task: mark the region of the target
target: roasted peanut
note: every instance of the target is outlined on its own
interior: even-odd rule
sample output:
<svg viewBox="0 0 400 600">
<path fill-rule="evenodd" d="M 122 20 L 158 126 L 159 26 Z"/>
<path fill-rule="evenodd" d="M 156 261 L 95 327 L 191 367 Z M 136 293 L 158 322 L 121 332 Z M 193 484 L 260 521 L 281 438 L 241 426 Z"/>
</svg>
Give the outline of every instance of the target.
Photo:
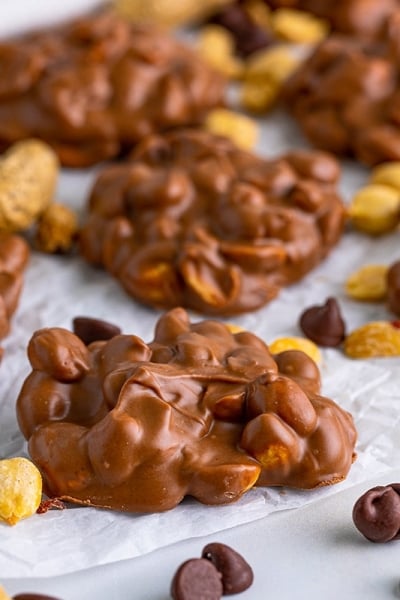
<svg viewBox="0 0 400 600">
<path fill-rule="evenodd" d="M 344 343 L 344 348 L 345 354 L 351 358 L 358 358 L 362 359 L 366 358 L 379 357 L 400 356 L 400 329 L 393 326 L 390 322 L 382 321 L 377 321 L 368 323 L 358 328 L 348 335 Z"/>
<path fill-rule="evenodd" d="M 295 336 L 293 337 L 284 337 L 275 339 L 272 343 L 269 344 L 269 349 L 272 354 L 277 354 L 289 350 L 299 350 L 303 352 L 317 363 L 321 363 L 321 355 L 318 346 L 309 339 Z"/>
<path fill-rule="evenodd" d="M 40 217 L 38 222 L 35 239 L 36 246 L 39 250 L 47 253 L 66 252 L 70 250 L 73 244 L 74 239 L 78 231 L 78 222 L 76 214 L 70 208 L 58 203 L 53 203 L 47 207 Z"/>
<path fill-rule="evenodd" d="M 39 506 L 41 500 L 42 490 L 42 480 L 40 472 L 32 462 L 27 459 L 20 457 L 15 458 L 0 460 L 0 518 L 10 525 L 14 525 L 20 520 L 34 514 Z"/>
<path fill-rule="evenodd" d="M 221 26 L 215 25 L 210 25 L 203 28 L 200 33 L 197 44 L 197 49 L 206 62 L 222 73 L 230 79 L 239 79 L 243 74 L 244 65 L 242 61 L 234 55 L 235 49 L 235 42 L 231 33 Z"/>
<path fill-rule="evenodd" d="M 271 17 L 272 28 L 276 35 L 286 40 L 294 43 L 311 44 L 319 42 L 327 36 L 329 32 L 329 24 L 324 20 L 318 18 L 311 14 L 293 9 L 287 8 L 283 8 L 275 11 Z"/>
<path fill-rule="evenodd" d="M 380 184 L 391 187 L 395 189 L 400 193 L 400 162 L 394 161 L 395 162 L 384 163 L 374 168 L 371 173 L 370 182 L 374 184 Z"/>
<path fill-rule="evenodd" d="M 115 10 L 124 17 L 134 21 L 152 22 L 169 27 L 174 27 L 178 26 L 201 19 L 231 1 L 232 0 L 204 0 L 200 3 L 195 0 L 145 0 L 113 0 Z"/>
<path fill-rule="evenodd" d="M 2 586 L 0 586 L 0 600 L 12 600 L 11 598 L 6 592 Z"/>
<path fill-rule="evenodd" d="M 372 301 L 376 301 L 384 299 L 387 293 L 387 277 L 388 267 L 385 265 L 376 265 L 366 265 L 348 277 L 345 283 L 345 290 L 348 296 L 357 300 Z"/>
<path fill-rule="evenodd" d="M 220 109 L 215 109 L 209 113 L 205 120 L 204 126 L 209 131 L 214 134 L 227 137 L 239 147 L 245 150 L 250 150 L 256 145 L 259 133 L 257 124 L 254 120 L 242 114 L 222 108 Z"/>
<path fill-rule="evenodd" d="M 11 232 L 26 230 L 30 227 L 51 202 L 56 186 L 59 168 L 58 158 L 52 149 L 46 144 L 39 140 L 32 139 L 22 141 L 15 144 L 0 158 L 0 229 Z"/>
<path fill-rule="evenodd" d="M 374 235 L 382 234 L 394 229 L 398 225 L 400 216 L 400 192 L 389 186 L 380 184 L 370 184 L 360 189 L 354 196 L 348 208 L 348 215 L 354 227 L 359 230 Z"/>
</svg>

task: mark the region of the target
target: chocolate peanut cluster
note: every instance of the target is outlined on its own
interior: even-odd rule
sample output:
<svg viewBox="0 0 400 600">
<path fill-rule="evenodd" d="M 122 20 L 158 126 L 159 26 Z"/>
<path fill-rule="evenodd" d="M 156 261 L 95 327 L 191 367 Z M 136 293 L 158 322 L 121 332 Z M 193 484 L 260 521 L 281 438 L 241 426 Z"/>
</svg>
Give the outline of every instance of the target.
<svg viewBox="0 0 400 600">
<path fill-rule="evenodd" d="M 272 356 L 263 340 L 246 331 L 232 333 L 229 326 L 211 319 L 190 324 L 187 313 L 180 307 L 161 316 L 156 326 L 154 340 L 148 344 L 134 335 L 120 335 L 87 345 L 70 331 L 58 328 L 42 329 L 34 334 L 27 349 L 32 371 L 25 381 L 17 401 L 17 417 L 33 461 L 42 472 L 44 489 L 48 496 L 83 504 L 134 512 L 162 511 L 173 508 L 188 494 L 207 506 L 234 502 L 253 486 L 283 485 L 307 489 L 337 483 L 345 478 L 355 457 L 356 432 L 351 416 L 331 400 L 320 395 L 320 377 L 316 364 L 302 352 L 288 351 Z"/>
<path fill-rule="evenodd" d="M 29 249 L 27 243 L 20 237 L 16 235 L 0 232 L 0 339 L 4 338 L 10 332 L 10 320 L 17 307 L 23 284 L 23 274 L 29 258 Z M 0 347 L 0 361 L 4 350 Z"/>
<path fill-rule="evenodd" d="M 0 85 L 0 148 L 5 148 L 15 141 L 30 137 L 41 138 L 53 147 L 64 165 L 76 167 L 86 166 L 123 153 L 148 134 L 183 125 L 195 125 L 202 121 L 208 110 L 221 103 L 225 85 L 222 77 L 207 66 L 190 48 L 150 26 L 129 23 L 111 12 L 104 12 L 79 19 L 63 26 L 32 33 L 0 43 L 0 68 L 3 76 Z"/>
<path fill-rule="evenodd" d="M 363 42 L 354 38 L 332 36 L 323 42 L 289 79 L 284 87 L 283 95 L 288 108 L 300 125 L 307 138 L 317 147 L 341 155 L 349 155 L 368 165 L 400 159 L 400 125 L 398 108 L 400 93 L 399 80 L 400 54 L 399 49 L 400 13 L 396 12 L 389 20 L 389 27 L 385 42 L 378 44 Z"/>
<path fill-rule="evenodd" d="M 179 130 L 160 136 L 149 137 L 138 146 L 127 163 L 105 168 L 99 175 L 91 194 L 88 218 L 80 237 L 82 254 L 91 264 L 105 267 L 135 299 L 158 308 L 185 306 L 206 314 L 227 315 L 257 309 L 275 297 L 283 286 L 300 279 L 323 259 L 341 237 L 344 220 L 344 207 L 336 191 L 339 169 L 336 160 L 323 153 L 296 150 L 276 160 L 266 160 L 239 149 L 226 139 L 201 130 Z"/>
</svg>

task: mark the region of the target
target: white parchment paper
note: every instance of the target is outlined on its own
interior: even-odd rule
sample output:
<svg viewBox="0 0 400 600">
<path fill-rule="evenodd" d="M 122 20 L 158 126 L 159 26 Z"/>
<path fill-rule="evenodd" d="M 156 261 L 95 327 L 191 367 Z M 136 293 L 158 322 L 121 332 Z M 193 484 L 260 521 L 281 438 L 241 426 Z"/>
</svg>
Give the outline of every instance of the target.
<svg viewBox="0 0 400 600">
<path fill-rule="evenodd" d="M 355 361 L 346 358 L 340 350 L 324 350 L 322 366 L 323 392 L 353 414 L 359 434 L 357 448 L 358 458 L 345 482 L 325 489 L 307 492 L 268 488 L 251 490 L 238 503 L 223 507 L 205 507 L 192 500 L 185 501 L 175 509 L 163 514 L 133 515 L 80 507 L 33 516 L 12 527 L 0 523 L 0 574 L 9 577 L 53 576 L 136 556 L 186 538 L 209 534 L 263 517 L 274 511 L 298 507 L 400 465 L 399 423 L 400 419 L 400 358 Z M 134 333 L 148 341 L 152 340 L 154 325 L 160 313 L 140 305 L 130 298 L 108 274 L 91 268 L 78 257 L 52 257 L 33 253 L 26 275 L 24 289 L 19 308 L 13 319 L 12 333 L 4 343 L 5 355 L 0 368 L 0 458 L 26 454 L 26 446 L 18 428 L 15 413 L 15 401 L 24 378 L 30 370 L 26 355 L 27 343 L 35 329 L 50 326 L 71 327 L 72 318 L 78 314 L 102 318 L 118 324 L 125 333 Z M 398 232 L 375 239 L 348 231 L 330 257 L 299 284 L 283 290 L 278 299 L 259 311 L 230 320 L 256 333 L 268 342 L 282 335 L 301 335 L 296 322 L 301 310 L 313 304 L 321 304 L 330 294 L 338 297 L 349 331 L 370 320 L 394 319 L 383 303 L 358 303 L 345 298 L 343 283 L 348 275 L 366 263 L 388 264 L 400 258 L 400 241 Z M 262 131 L 258 152 L 266 156 L 278 155 L 290 147 L 304 145 L 293 124 L 278 113 L 260 123 Z M 86 196 L 96 172 L 90 171 L 63 172 L 57 198 L 83 214 Z M 345 163 L 341 185 L 345 201 L 367 179 L 366 169 Z M 192 318 L 197 321 L 201 316 L 193 314 Z"/>
</svg>

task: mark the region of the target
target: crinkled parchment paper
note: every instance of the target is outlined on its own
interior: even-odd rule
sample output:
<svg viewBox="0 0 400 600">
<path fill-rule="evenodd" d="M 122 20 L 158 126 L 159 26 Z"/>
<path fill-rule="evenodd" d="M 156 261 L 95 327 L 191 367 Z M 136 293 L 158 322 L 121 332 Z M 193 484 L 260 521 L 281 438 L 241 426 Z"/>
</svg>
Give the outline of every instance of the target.
<svg viewBox="0 0 400 600">
<path fill-rule="evenodd" d="M 359 434 L 357 447 L 358 457 L 346 481 L 338 485 L 315 491 L 298 491 L 270 488 L 250 490 L 237 504 L 221 507 L 206 507 L 192 500 L 184 501 L 178 508 L 162 514 L 132 515 L 90 508 L 72 508 L 31 517 L 12 527 L 0 524 L 0 573 L 12 577 L 52 576 L 141 555 L 159 547 L 190 537 L 209 534 L 263 517 L 274 511 L 298 507 L 390 469 L 400 463 L 400 446 L 398 433 L 400 417 L 400 358 L 350 361 L 338 350 L 323 350 L 322 376 L 323 392 L 353 414 Z M 25 285 L 19 308 L 13 320 L 12 331 L 5 343 L 5 356 L 0 368 L 0 458 L 26 454 L 26 446 L 18 428 L 15 413 L 15 401 L 24 378 L 30 370 L 26 355 L 26 346 L 34 330 L 48 326 L 71 327 L 72 318 L 78 314 L 102 318 L 118 324 L 125 333 L 134 333 L 148 341 L 152 340 L 154 326 L 159 314 L 138 304 L 127 296 L 110 276 L 87 265 L 78 257 L 51 257 L 34 253 L 26 274 Z M 268 342 L 282 335 L 302 335 L 296 325 L 301 309 L 316 303 L 321 304 L 330 294 L 338 297 L 349 330 L 370 320 L 393 319 L 383 303 L 361 304 L 345 298 L 343 283 L 348 275 L 365 263 L 390 263 L 400 258 L 399 232 L 375 239 L 348 231 L 327 260 L 300 283 L 282 291 L 278 299 L 259 311 L 230 320 L 254 332 Z M 276 113 L 263 123 L 259 153 L 273 157 L 290 147 L 304 145 L 291 122 Z M 69 204 L 83 214 L 85 199 L 96 172 L 92 170 L 62 173 L 57 199 Z M 367 171 L 352 164 L 345 164 L 341 186 L 344 198 L 348 201 L 353 191 L 367 180 Z M 193 321 L 201 316 L 192 314 Z"/>
</svg>

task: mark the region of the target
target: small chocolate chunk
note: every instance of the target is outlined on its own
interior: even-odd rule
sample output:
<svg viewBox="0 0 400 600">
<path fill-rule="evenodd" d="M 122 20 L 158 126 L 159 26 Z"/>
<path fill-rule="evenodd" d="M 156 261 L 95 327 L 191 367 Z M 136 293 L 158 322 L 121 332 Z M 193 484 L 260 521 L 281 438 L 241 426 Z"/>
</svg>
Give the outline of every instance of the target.
<svg viewBox="0 0 400 600">
<path fill-rule="evenodd" d="M 223 586 L 221 580 L 221 575 L 212 563 L 204 558 L 198 559 L 191 559 L 183 563 L 178 569 L 173 578 L 171 586 L 171 595 L 174 600 L 218 600 L 222 597 L 223 591 Z"/>
<path fill-rule="evenodd" d="M 240 5 L 230 3 L 218 13 L 212 17 L 211 21 L 223 27 L 229 31 L 235 39 L 236 50 L 239 55 L 245 57 L 257 51 L 270 45 L 273 40 L 273 36 L 272 29 L 270 32 L 260 26 L 251 18 L 246 10 Z"/>
<path fill-rule="evenodd" d="M 73 319 L 73 332 L 87 345 L 95 341 L 108 340 L 121 333 L 121 329 L 117 326 L 104 320 L 88 317 L 78 316 Z"/>
<path fill-rule="evenodd" d="M 329 347 L 334 347 L 340 345 L 345 336 L 345 324 L 341 314 L 339 305 L 335 298 L 331 297 L 327 299 L 324 305 L 316 305 L 308 308 L 300 315 L 299 325 L 304 334 L 311 340 L 320 346 Z"/>
<path fill-rule="evenodd" d="M 353 521 L 358 530 L 369 540 L 373 542 L 380 543 L 386 542 L 400 538 L 400 483 L 394 483 L 386 486 L 377 486 L 364 493 L 356 502 L 353 509 Z"/>
<path fill-rule="evenodd" d="M 230 547 L 224 544 L 215 542 L 208 544 L 203 548 L 202 557 L 210 561 L 220 573 L 222 578 L 223 591 L 224 595 L 237 594 L 247 589 L 252 585 L 254 577 L 252 569 L 246 561 L 240 554 Z"/>
<path fill-rule="evenodd" d="M 391 265 L 387 274 L 387 294 L 388 304 L 391 311 L 396 314 L 400 316 L 400 260 Z"/>
</svg>

